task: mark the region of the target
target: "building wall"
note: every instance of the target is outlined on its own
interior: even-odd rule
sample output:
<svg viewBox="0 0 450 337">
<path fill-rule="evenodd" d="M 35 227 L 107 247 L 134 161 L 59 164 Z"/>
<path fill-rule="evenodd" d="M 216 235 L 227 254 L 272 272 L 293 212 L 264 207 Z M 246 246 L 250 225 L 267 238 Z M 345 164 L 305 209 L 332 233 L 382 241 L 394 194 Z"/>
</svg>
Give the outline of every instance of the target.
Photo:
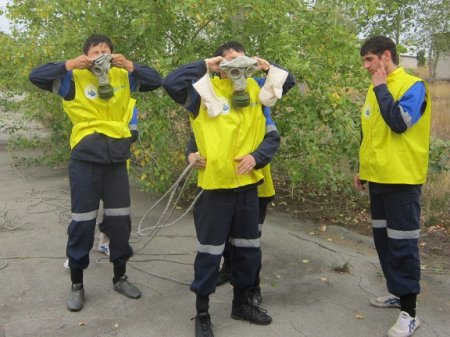
<svg viewBox="0 0 450 337">
<path fill-rule="evenodd" d="M 436 74 L 435 78 L 440 79 L 450 79 L 450 52 L 440 56 L 439 59 L 436 69 Z"/>
<path fill-rule="evenodd" d="M 405 68 L 411 68 L 416 69 L 418 66 L 418 64 L 416 56 L 402 55 L 400 55 L 399 65 Z"/>
</svg>

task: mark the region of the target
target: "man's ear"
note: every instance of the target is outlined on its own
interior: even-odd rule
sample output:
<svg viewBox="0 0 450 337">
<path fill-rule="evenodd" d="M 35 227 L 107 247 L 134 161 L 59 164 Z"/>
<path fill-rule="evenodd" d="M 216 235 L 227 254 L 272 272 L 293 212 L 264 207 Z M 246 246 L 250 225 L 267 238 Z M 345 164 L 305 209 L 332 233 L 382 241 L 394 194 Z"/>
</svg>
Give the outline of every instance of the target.
<svg viewBox="0 0 450 337">
<path fill-rule="evenodd" d="M 392 55 L 390 51 L 391 50 L 385 50 L 382 55 L 382 60 L 385 64 L 388 63 L 392 62 Z"/>
</svg>

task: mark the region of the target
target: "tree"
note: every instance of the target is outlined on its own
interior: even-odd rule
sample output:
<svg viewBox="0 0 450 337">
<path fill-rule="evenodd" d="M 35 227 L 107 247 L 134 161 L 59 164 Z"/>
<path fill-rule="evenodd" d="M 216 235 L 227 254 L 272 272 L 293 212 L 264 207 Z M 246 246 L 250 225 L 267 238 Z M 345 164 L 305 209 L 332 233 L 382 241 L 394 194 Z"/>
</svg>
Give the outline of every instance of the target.
<svg viewBox="0 0 450 337">
<path fill-rule="evenodd" d="M 428 64 L 430 76 L 435 77 L 436 68 L 439 58 L 442 53 L 450 50 L 450 1 L 446 0 L 420 0 L 420 6 L 421 10 L 418 14 L 418 34 L 414 37 L 417 44 L 428 50 Z"/>
<path fill-rule="evenodd" d="M 38 91 L 27 82 L 27 75 L 32 67 L 44 62 L 69 59 L 80 54 L 83 40 L 92 33 L 104 33 L 111 37 L 118 51 L 135 61 L 155 66 L 164 75 L 181 64 L 210 56 L 219 44 L 231 39 L 243 41 L 250 55 L 260 55 L 276 63 L 284 65 L 294 74 L 300 85 L 292 90 L 273 111 L 283 142 L 273 168 L 290 184 L 292 193 L 299 184 L 307 184 L 316 189 L 342 189 L 348 182 L 347 172 L 354 168 L 359 140 L 359 103 L 362 98 L 361 89 L 366 86 L 358 52 L 360 44 L 354 24 L 341 14 L 341 10 L 325 2 L 314 6 L 299 0 L 266 3 L 255 0 L 242 1 L 180 0 L 169 1 L 109 0 L 98 1 L 88 0 L 73 1 L 59 0 L 12 0 L 8 8 L 8 14 L 14 25 L 12 34 L 14 43 L 8 54 L 11 63 L 1 65 L 20 70 L 11 88 L 29 92 L 26 110 L 54 128 L 54 136 L 45 148 L 53 151 L 67 145 L 61 139 L 69 135 L 69 128 L 57 97 Z M 168 98 L 161 90 L 157 95 L 137 95 L 140 112 L 140 141 L 135 148 L 133 169 L 147 189 L 165 189 L 185 165 L 183 152 L 189 130 L 187 113 Z M 11 85 L 13 79 L 6 79 Z"/>
<path fill-rule="evenodd" d="M 425 50 L 420 50 L 417 54 L 417 59 L 418 65 L 419 67 L 423 67 L 425 64 L 426 59 L 425 58 Z"/>
</svg>

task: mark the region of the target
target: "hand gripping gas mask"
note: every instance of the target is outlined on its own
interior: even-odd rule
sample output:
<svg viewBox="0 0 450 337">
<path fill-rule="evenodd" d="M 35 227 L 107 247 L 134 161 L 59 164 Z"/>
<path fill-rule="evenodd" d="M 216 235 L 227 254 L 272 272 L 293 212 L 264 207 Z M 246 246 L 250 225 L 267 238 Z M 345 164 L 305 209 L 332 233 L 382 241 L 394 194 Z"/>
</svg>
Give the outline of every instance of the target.
<svg viewBox="0 0 450 337">
<path fill-rule="evenodd" d="M 250 57 L 244 56 L 240 56 L 230 61 L 222 61 L 219 66 L 220 69 L 225 72 L 228 78 L 231 79 L 234 85 L 234 92 L 232 96 L 232 103 L 233 107 L 237 108 L 241 108 L 249 106 L 250 102 L 250 98 L 249 94 L 246 90 L 247 86 L 247 78 L 251 77 L 254 72 L 258 70 L 257 66 L 258 62 Z"/>
<path fill-rule="evenodd" d="M 114 95 L 112 86 L 110 84 L 109 75 L 109 71 L 111 67 L 111 63 L 112 57 L 108 54 L 102 54 L 92 61 L 93 63 L 90 69 L 97 76 L 99 85 L 98 89 L 99 97 L 106 100 L 110 98 Z"/>
</svg>

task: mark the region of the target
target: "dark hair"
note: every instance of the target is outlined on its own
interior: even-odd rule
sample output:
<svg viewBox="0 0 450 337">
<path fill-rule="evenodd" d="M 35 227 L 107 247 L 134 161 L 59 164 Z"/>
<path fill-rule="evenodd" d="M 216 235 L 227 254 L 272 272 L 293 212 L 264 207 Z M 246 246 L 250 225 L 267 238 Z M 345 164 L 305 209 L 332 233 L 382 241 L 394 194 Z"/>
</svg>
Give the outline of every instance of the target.
<svg viewBox="0 0 450 337">
<path fill-rule="evenodd" d="M 225 43 L 218 47 L 213 56 L 215 57 L 218 56 L 224 56 L 228 50 L 232 49 L 238 52 L 244 52 L 245 54 L 245 49 L 243 45 L 239 42 L 235 41 L 229 41 Z"/>
<path fill-rule="evenodd" d="M 113 49 L 113 45 L 110 39 L 107 36 L 95 34 L 89 37 L 85 42 L 83 46 L 83 50 L 84 54 L 88 54 L 87 53 L 91 47 L 96 46 L 102 43 L 103 43 L 107 44 L 111 51 L 112 53 Z"/>
<path fill-rule="evenodd" d="M 397 53 L 396 49 L 396 45 L 389 37 L 379 35 L 372 37 L 365 41 L 360 50 L 360 56 L 364 56 L 370 53 L 376 54 L 380 57 L 386 50 L 390 50 L 392 61 L 396 64 L 398 64 Z"/>
</svg>

